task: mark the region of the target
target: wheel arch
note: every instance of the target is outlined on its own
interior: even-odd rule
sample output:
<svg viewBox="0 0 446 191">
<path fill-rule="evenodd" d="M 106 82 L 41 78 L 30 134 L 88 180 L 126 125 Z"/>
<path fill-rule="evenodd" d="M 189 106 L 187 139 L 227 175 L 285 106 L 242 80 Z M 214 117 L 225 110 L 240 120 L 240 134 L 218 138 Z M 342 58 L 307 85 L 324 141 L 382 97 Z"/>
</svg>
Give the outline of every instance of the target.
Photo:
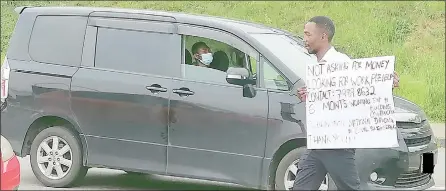
<svg viewBox="0 0 446 191">
<path fill-rule="evenodd" d="M 86 165 L 87 163 L 87 142 L 83 134 L 81 129 L 77 123 L 69 118 L 68 117 L 52 115 L 39 115 L 34 117 L 33 121 L 26 132 L 24 140 L 22 145 L 21 154 L 22 157 L 29 155 L 31 149 L 31 145 L 34 139 L 37 135 L 39 133 L 43 130 L 50 127 L 55 126 L 63 126 L 69 128 L 77 137 L 81 143 L 82 148 L 83 164 Z"/>
<path fill-rule="evenodd" d="M 285 155 L 291 151 L 297 148 L 301 147 L 306 146 L 306 138 L 296 138 L 289 140 L 284 143 L 275 151 L 269 166 L 268 175 L 269 175 L 268 180 L 268 186 L 273 189 L 276 187 L 274 187 L 275 181 L 275 176 L 277 168 L 280 162 Z"/>
</svg>

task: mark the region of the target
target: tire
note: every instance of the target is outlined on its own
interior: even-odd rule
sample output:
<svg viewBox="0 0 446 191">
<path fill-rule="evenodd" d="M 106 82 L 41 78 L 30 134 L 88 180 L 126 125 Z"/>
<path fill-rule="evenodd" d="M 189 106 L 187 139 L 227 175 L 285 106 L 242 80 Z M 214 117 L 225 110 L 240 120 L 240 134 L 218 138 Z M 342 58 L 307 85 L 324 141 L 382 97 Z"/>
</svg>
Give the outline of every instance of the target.
<svg viewBox="0 0 446 191">
<path fill-rule="evenodd" d="M 82 164 L 83 159 L 81 143 L 76 134 L 67 128 L 60 126 L 54 126 L 43 130 L 36 136 L 32 143 L 30 153 L 30 163 L 34 174 L 39 181 L 44 185 L 48 187 L 54 187 L 58 188 L 63 187 L 70 187 L 80 182 L 85 176 L 88 170 L 89 169 Z M 60 147 L 68 145 L 71 150 L 68 150 L 65 155 L 55 156 L 49 154 L 44 157 L 47 157 L 45 161 L 39 165 L 37 160 L 41 153 L 47 154 L 44 147 L 40 147 L 41 143 L 45 141 L 48 145 L 47 150 L 52 149 L 52 144 L 50 145 L 48 141 L 53 141 L 52 137 L 57 137 L 59 141 L 58 147 Z M 57 160 L 57 166 L 62 167 L 57 169 L 62 169 L 62 173 L 57 172 L 55 167 L 50 173 L 63 174 L 63 176 L 53 177 L 45 175 L 43 171 L 46 169 L 51 161 L 55 165 Z M 65 166 L 62 164 L 68 164 L 66 159 L 71 160 L 71 167 Z M 51 151 L 55 154 L 54 150 Z"/>
<path fill-rule="evenodd" d="M 274 186 L 275 190 L 288 190 L 285 185 L 285 180 L 284 182 L 286 172 L 289 166 L 290 166 L 303 155 L 306 150 L 306 148 L 305 147 L 301 147 L 290 151 L 282 158 L 278 165 L 275 173 Z M 331 189 L 331 186 L 333 186 L 331 179 L 327 174 L 328 188 L 326 189 Z"/>
</svg>

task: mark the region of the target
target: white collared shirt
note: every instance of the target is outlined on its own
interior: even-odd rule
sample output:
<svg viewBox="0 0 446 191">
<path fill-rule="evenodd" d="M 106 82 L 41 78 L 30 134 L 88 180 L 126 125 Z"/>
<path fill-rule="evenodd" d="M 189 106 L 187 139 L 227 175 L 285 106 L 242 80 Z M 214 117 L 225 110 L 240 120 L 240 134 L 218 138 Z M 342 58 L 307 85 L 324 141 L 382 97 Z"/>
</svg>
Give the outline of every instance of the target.
<svg viewBox="0 0 446 191">
<path fill-rule="evenodd" d="M 343 53 L 339 52 L 332 46 L 325 54 L 321 60 L 320 62 L 334 62 L 338 61 L 343 62 L 350 61 L 351 59 L 350 57 Z"/>
</svg>

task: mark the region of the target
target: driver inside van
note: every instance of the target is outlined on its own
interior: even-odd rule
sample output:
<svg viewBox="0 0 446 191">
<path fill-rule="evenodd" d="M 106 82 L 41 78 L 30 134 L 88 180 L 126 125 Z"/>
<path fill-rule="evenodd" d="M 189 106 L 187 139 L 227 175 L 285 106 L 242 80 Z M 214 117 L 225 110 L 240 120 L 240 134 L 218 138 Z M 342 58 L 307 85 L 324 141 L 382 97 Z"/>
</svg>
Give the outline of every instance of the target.
<svg viewBox="0 0 446 191">
<path fill-rule="evenodd" d="M 209 67 L 209 66 L 213 60 L 213 55 L 209 47 L 203 42 L 196 42 L 192 47 L 192 51 L 193 57 L 195 60 L 192 64 L 192 65 L 204 67 Z"/>
</svg>

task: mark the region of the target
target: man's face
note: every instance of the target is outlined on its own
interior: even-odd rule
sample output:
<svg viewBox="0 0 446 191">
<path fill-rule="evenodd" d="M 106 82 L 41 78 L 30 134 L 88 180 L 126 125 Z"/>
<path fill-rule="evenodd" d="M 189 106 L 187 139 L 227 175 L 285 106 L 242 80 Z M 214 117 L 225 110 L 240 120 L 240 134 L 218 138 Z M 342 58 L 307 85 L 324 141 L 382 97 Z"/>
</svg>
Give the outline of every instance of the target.
<svg viewBox="0 0 446 191">
<path fill-rule="evenodd" d="M 200 47 L 202 48 L 199 48 L 197 52 L 194 56 L 198 61 L 198 66 L 207 67 L 208 67 L 208 66 L 202 63 L 201 63 L 200 59 L 201 61 L 202 59 L 201 55 L 204 54 L 210 53 L 211 52 L 209 48 L 205 47 Z"/>
<path fill-rule="evenodd" d="M 324 42 L 324 34 L 322 30 L 313 22 L 309 22 L 305 24 L 304 29 L 304 37 L 305 47 L 308 51 L 310 54 L 314 54 L 319 51 L 321 47 Z"/>
<path fill-rule="evenodd" d="M 201 56 L 202 54 L 206 54 L 210 52 L 210 49 L 206 47 L 201 47 L 201 49 L 200 47 L 195 55 L 194 55 L 196 59 L 200 60 L 202 59 Z"/>
</svg>

